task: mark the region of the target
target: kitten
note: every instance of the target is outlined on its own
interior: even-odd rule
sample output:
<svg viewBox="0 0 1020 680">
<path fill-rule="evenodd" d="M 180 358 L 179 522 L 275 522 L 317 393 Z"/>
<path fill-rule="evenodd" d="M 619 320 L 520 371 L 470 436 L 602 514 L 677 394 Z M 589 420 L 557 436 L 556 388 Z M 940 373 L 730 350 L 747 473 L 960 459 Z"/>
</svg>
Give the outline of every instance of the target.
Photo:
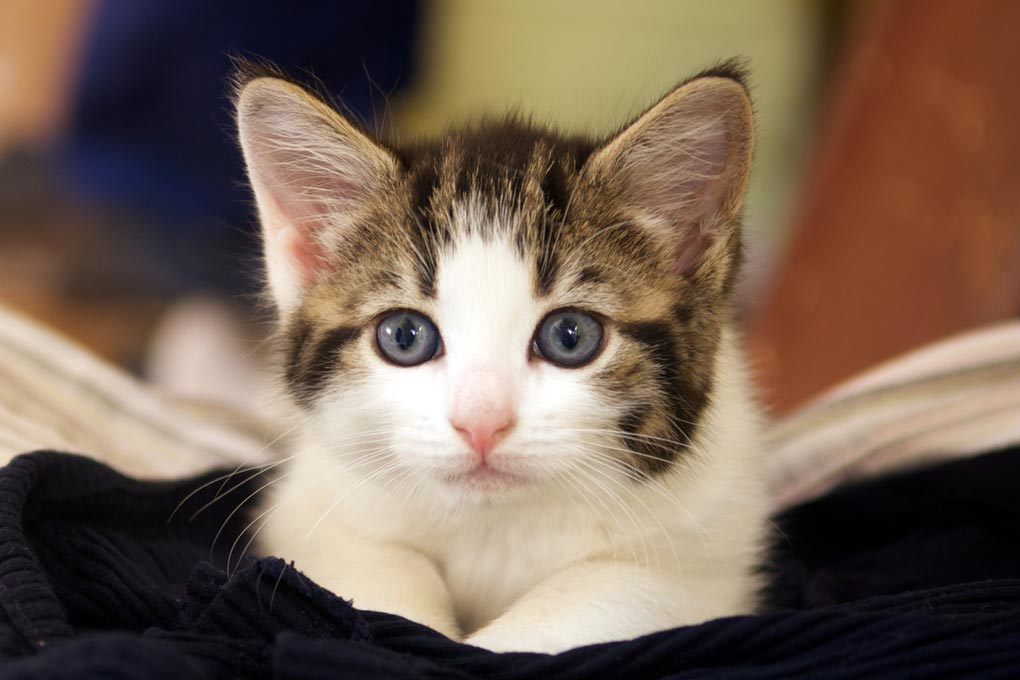
<svg viewBox="0 0 1020 680">
<path fill-rule="evenodd" d="M 294 559 L 297 569 L 362 608 L 397 613 L 468 643 L 491 649 L 553 652 L 753 610 L 756 603 L 756 571 L 765 538 L 766 510 L 759 466 L 759 420 L 730 325 L 730 298 L 741 257 L 740 214 L 752 149 L 752 114 L 738 70 L 723 66 L 681 84 L 619 133 L 600 141 L 569 137 L 513 118 L 455 130 L 434 141 L 403 145 L 376 139 L 303 87 L 267 74 L 242 77 L 237 103 L 240 140 L 262 223 L 269 287 L 279 311 L 286 389 L 296 406 L 296 439 L 289 467 L 270 493 L 260 537 L 262 551 Z"/>
</svg>

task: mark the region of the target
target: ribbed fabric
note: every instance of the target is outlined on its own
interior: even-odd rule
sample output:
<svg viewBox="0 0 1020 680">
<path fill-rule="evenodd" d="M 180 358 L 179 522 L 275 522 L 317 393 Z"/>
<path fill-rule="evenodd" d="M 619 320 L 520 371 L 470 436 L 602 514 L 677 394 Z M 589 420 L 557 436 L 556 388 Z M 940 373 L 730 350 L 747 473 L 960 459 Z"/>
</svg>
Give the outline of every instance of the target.
<svg viewBox="0 0 1020 680">
<path fill-rule="evenodd" d="M 356 610 L 276 558 L 248 559 L 228 577 L 222 568 L 231 544 L 245 525 L 244 512 L 230 513 L 265 480 L 221 483 L 215 475 L 169 483 L 136 482 L 85 458 L 48 452 L 20 456 L 0 472 L 0 677 L 6 678 L 281 678 L 307 680 L 334 678 L 563 678 L 1018 677 L 1020 671 L 1020 455 L 1020 448 L 874 481 L 838 491 L 778 516 L 779 537 L 769 570 L 771 612 L 666 631 L 632 641 L 593 646 L 554 656 L 527 654 L 498 655 L 450 641 L 438 633 L 395 616 Z M 201 488 L 176 514 L 173 510 L 186 495 Z"/>
</svg>

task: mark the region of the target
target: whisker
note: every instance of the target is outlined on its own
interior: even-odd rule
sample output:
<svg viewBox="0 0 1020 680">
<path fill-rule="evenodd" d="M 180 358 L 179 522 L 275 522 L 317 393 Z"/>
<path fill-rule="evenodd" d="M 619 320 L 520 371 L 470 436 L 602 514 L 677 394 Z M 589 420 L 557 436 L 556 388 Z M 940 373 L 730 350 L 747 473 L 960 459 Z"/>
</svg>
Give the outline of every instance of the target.
<svg viewBox="0 0 1020 680">
<path fill-rule="evenodd" d="M 642 530 L 643 526 L 636 514 L 611 487 L 617 485 L 617 481 L 592 467 L 589 461 L 583 458 L 579 458 L 575 461 L 591 473 L 588 477 L 621 508 L 628 517 L 642 543 L 643 557 L 643 564 L 649 565 L 649 555 L 646 535 Z M 654 553 L 657 567 L 661 570 L 661 566 L 657 548 L 653 542 L 652 549 Z"/>
<path fill-rule="evenodd" d="M 295 474 L 295 472 L 291 471 L 271 480 L 258 488 L 250 494 L 238 504 L 224 520 L 216 533 L 210 546 L 210 562 L 212 559 L 214 550 L 219 538 L 229 522 L 244 505 L 257 496 L 263 491 L 279 481 Z"/>
<path fill-rule="evenodd" d="M 689 441 L 685 443 L 680 441 L 664 437 L 628 432 L 616 429 L 596 428 L 563 428 L 558 431 L 565 432 L 583 434 L 597 434 L 631 440 L 653 442 L 659 442 L 663 445 L 680 448 L 687 448 Z"/>
<path fill-rule="evenodd" d="M 631 488 L 628 485 L 624 484 L 619 487 L 629 493 L 632 498 L 640 504 L 651 518 L 655 521 L 662 533 L 663 538 L 667 541 L 673 555 L 675 565 L 679 568 L 681 563 L 670 533 L 659 518 L 657 513 L 653 511 L 641 497 Z M 614 471 L 619 471 L 619 466 L 613 464 L 616 460 L 603 456 L 597 455 L 585 461 L 590 465 L 595 465 L 603 470 L 602 474 L 609 476 L 609 472 Z"/>
<path fill-rule="evenodd" d="M 221 485 L 220 489 L 214 497 L 199 508 L 189 517 L 188 522 L 194 521 L 197 516 L 217 502 L 221 500 L 238 489 L 246 485 L 252 480 L 285 463 L 291 459 L 284 459 L 262 469 L 257 470 L 247 477 L 231 487 L 224 491 L 224 487 Z"/>
<path fill-rule="evenodd" d="M 676 495 L 667 491 L 662 480 L 647 477 L 642 483 L 642 487 L 650 490 L 669 502 L 686 517 L 702 539 L 711 544 L 717 555 L 721 556 L 722 552 L 711 533 L 696 516 L 696 515 L 680 502 Z M 628 462 L 597 451 L 588 451 L 589 455 L 600 458 L 629 470 L 640 473 L 640 471 Z"/>
<path fill-rule="evenodd" d="M 245 526 L 235 539 L 228 553 L 226 565 L 228 575 L 233 575 L 230 567 L 233 553 L 242 537 L 259 521 L 263 520 L 257 529 L 251 534 L 235 564 L 235 569 L 238 567 L 251 546 L 261 531 L 278 511 L 282 510 L 287 503 L 299 497 L 297 494 L 292 494 L 288 497 L 274 504 L 261 513 Z M 302 487 L 301 492 L 308 490 L 320 480 L 314 480 Z"/>
<path fill-rule="evenodd" d="M 334 509 L 346 498 L 356 491 L 357 489 L 391 471 L 400 467 L 401 461 L 394 461 L 389 464 L 378 469 L 367 476 L 362 478 L 359 482 L 338 497 L 322 514 L 305 535 L 303 542 L 306 543 L 317 528 Z"/>
<path fill-rule="evenodd" d="M 167 525 L 171 522 L 176 514 L 187 502 L 198 493 L 218 482 L 225 480 L 229 480 L 233 475 L 238 474 L 241 468 L 235 468 L 234 470 L 221 476 L 215 478 L 204 483 L 192 491 L 181 500 L 174 509 L 166 521 Z M 259 473 L 273 468 L 293 458 L 289 457 L 283 460 L 245 468 L 244 472 L 257 471 L 255 477 Z"/>
<path fill-rule="evenodd" d="M 635 564 L 643 562 L 638 557 L 637 551 L 630 534 L 619 522 L 618 518 L 604 501 L 600 495 L 594 494 L 592 497 L 601 505 L 609 516 L 616 520 L 621 532 L 630 545 Z M 604 490 L 605 485 L 583 469 L 575 467 L 573 471 L 585 477 L 588 482 Z M 642 545 L 643 561 L 647 564 L 649 556 L 646 545 L 642 536 Z M 628 518 L 633 523 L 635 522 L 634 517 L 628 514 Z M 639 529 L 639 525 L 635 523 L 635 528 Z M 621 501 L 616 497 L 617 503 Z M 640 535 L 640 531 L 635 532 Z M 586 498 L 589 496 L 582 496 Z"/>
<path fill-rule="evenodd" d="M 599 511 L 587 497 L 584 491 L 577 482 L 572 475 L 559 476 L 553 477 L 577 506 L 579 498 L 587 505 L 591 512 L 599 521 L 602 526 L 612 551 L 614 558 L 617 558 L 617 543 L 613 538 L 611 530 L 606 522 L 605 515 Z M 630 546 L 632 555 L 635 561 L 637 560 L 637 552 L 635 547 L 631 541 Z M 565 483 L 569 483 L 569 488 L 564 488 L 560 481 Z M 616 526 L 622 530 L 618 521 Z"/>
<path fill-rule="evenodd" d="M 636 451 L 628 447 L 622 447 L 603 442 L 593 441 L 585 442 L 585 446 L 594 446 L 603 449 L 635 456 L 637 457 L 665 463 L 672 463 L 674 460 L 656 456 L 640 451 Z"/>
<path fill-rule="evenodd" d="M 295 430 L 299 427 L 299 423 L 296 424 L 288 428 L 264 445 L 254 454 L 247 459 L 248 460 L 259 456 Z M 223 484 L 217 492 L 217 496 L 226 485 L 229 478 L 228 476 L 228 480 L 224 480 Z M 240 469 L 244 464 L 243 461 L 236 469 Z"/>
</svg>

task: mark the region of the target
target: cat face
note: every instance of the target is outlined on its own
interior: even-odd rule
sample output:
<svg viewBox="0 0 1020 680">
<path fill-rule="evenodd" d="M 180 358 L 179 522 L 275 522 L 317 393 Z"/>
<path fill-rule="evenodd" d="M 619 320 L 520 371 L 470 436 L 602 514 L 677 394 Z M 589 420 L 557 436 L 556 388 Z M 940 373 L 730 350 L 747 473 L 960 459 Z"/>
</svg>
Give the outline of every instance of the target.
<svg viewBox="0 0 1020 680">
<path fill-rule="evenodd" d="M 723 71 L 682 84 L 624 130 L 603 143 L 564 137 L 512 119 L 463 129 L 434 142 L 402 147 L 373 141 L 320 100 L 288 82 L 264 76 L 248 81 L 238 102 L 241 139 L 263 225 L 269 283 L 280 311 L 286 383 L 306 417 L 308 432 L 339 464 L 382 482 L 399 480 L 451 501 L 497 502 L 570 483 L 598 484 L 607 478 L 633 480 L 664 473 L 696 449 L 707 425 L 700 420 L 712 393 L 715 358 L 740 249 L 738 218 L 751 148 L 750 107 L 742 84 Z"/>
</svg>

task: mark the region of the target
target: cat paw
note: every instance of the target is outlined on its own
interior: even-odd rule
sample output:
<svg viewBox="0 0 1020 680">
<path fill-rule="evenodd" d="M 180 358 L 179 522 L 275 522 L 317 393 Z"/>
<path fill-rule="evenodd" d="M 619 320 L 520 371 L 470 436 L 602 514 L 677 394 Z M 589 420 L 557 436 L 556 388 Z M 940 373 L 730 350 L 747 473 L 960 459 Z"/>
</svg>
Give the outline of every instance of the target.
<svg viewBox="0 0 1020 680">
<path fill-rule="evenodd" d="M 468 636 L 463 640 L 467 644 L 496 652 L 530 652 L 552 654 L 558 653 L 585 644 L 584 642 L 573 641 L 559 638 L 557 636 L 526 631 L 487 630 L 483 629 Z"/>
</svg>

